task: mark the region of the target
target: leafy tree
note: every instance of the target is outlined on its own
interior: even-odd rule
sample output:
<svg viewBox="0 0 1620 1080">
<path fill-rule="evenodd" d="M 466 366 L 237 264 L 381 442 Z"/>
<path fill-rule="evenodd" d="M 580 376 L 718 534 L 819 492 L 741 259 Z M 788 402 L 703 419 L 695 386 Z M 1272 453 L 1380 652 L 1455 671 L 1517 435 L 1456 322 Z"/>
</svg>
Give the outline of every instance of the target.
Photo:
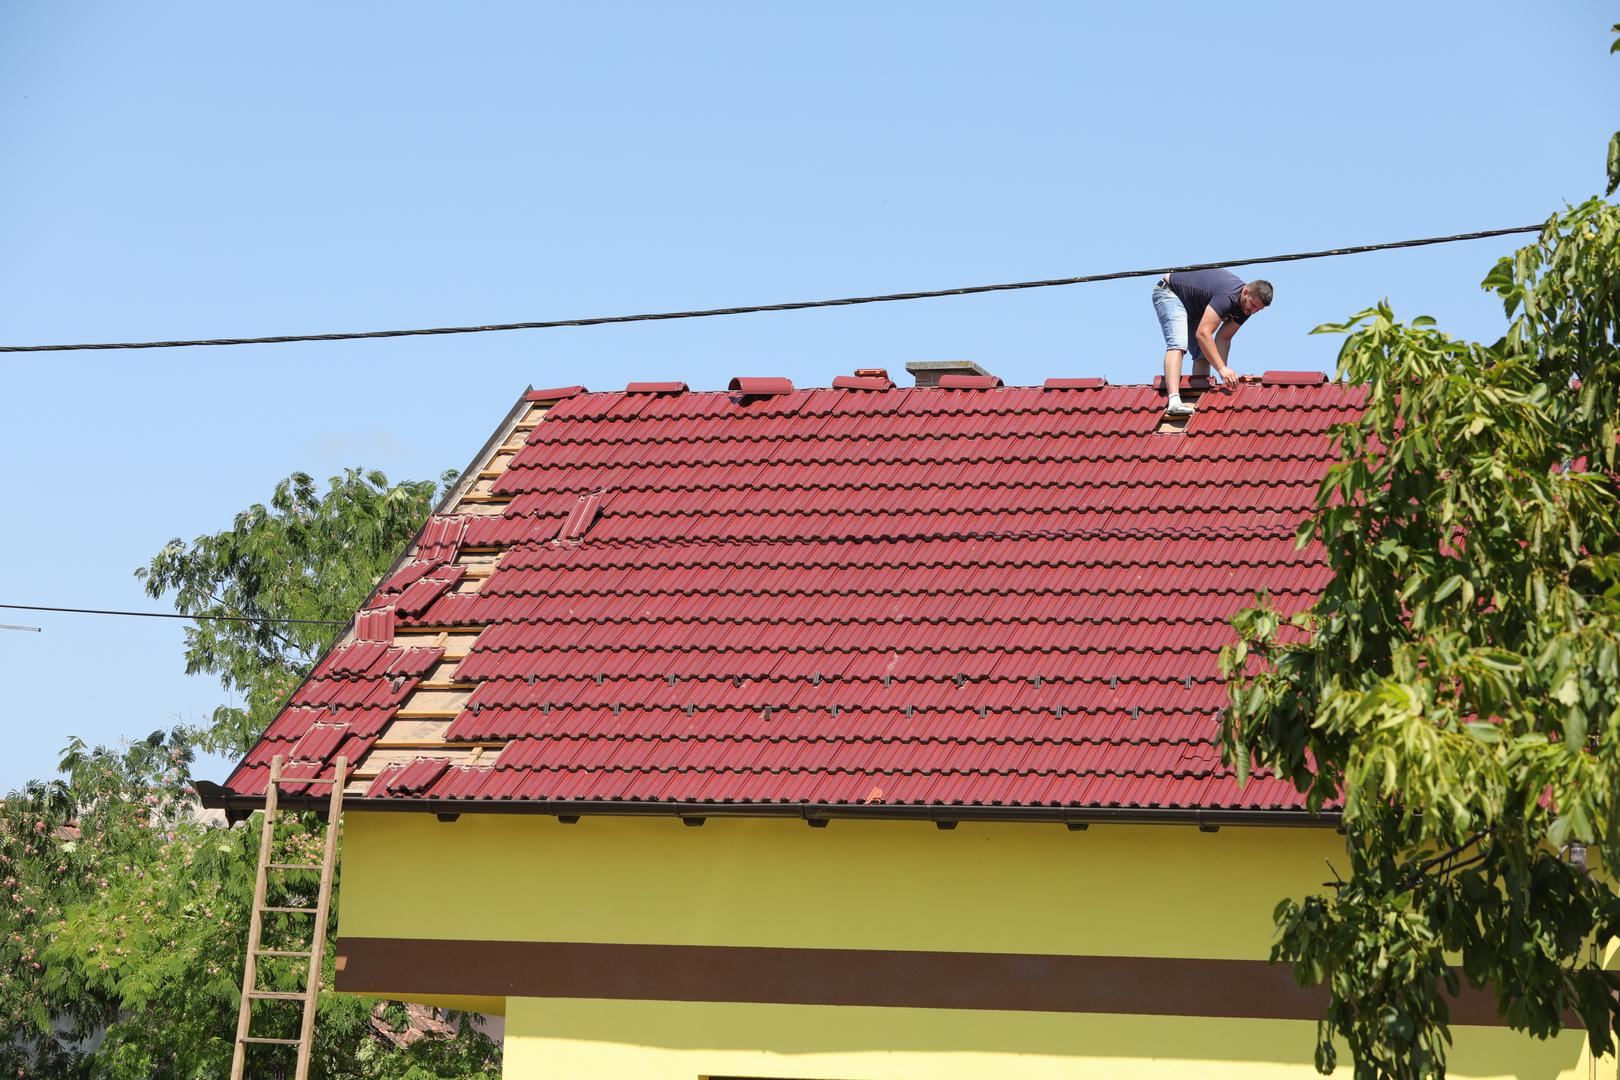
<svg viewBox="0 0 1620 1080">
<path fill-rule="evenodd" d="M 1611 138 L 1609 145 L 1607 162 L 1608 182 L 1605 194 L 1611 197 L 1620 186 L 1620 132 L 1616 132 Z M 1620 37 L 1611 44 L 1610 54 L 1620 52 Z M 1616 24 L 1611 28 L 1611 32 L 1620 33 L 1620 24 Z"/>
<path fill-rule="evenodd" d="M 0 810 L 0 861 L 14 901 L 0 910 L 0 1020 L 12 1038 L 0 1045 L 0 1071 L 21 1077 L 112 1080 L 201 1080 L 226 1075 L 232 1053 L 245 938 L 258 851 L 258 828 L 212 828 L 197 819 L 195 799 L 188 794 L 190 752 L 184 732 L 158 732 L 121 750 L 89 749 L 74 739 L 61 760 L 65 780 L 32 785 Z M 389 1080 L 470 1077 L 494 1080 L 499 1050 L 465 1023 L 454 1036 L 397 1048 L 372 1023 L 375 1000 L 323 993 L 319 996 L 311 1075 L 336 1080 Z M 277 837 L 276 859 L 303 863 L 318 861 L 319 834 L 292 819 Z M 266 915 L 264 948 L 307 949 L 307 916 Z M 273 989 L 301 989 L 303 960 L 266 960 L 261 963 L 260 985 Z M 255 1034 L 295 1035 L 297 1004 L 269 1002 Z M 292 1056 L 287 1049 L 254 1047 L 252 1076 L 291 1076 Z M 317 875 L 308 872 L 291 880 L 288 905 L 312 901 Z M 327 956 L 323 984 L 332 984 L 332 958 Z"/>
<path fill-rule="evenodd" d="M 137 575 L 154 599 L 171 592 L 178 612 L 205 617 L 186 630 L 186 671 L 216 674 L 226 690 L 240 693 L 246 707 L 218 706 L 201 740 L 206 750 L 245 755 L 331 639 L 335 628 L 348 620 L 427 517 L 439 490 L 431 480 L 390 485 L 382 472 L 351 469 L 331 479 L 329 491 L 321 495 L 309 475 L 297 473 L 278 483 L 267 506 L 257 503 L 237 515 L 230 530 L 199 537 L 189 545 L 178 538 L 170 541 Z M 447 471 L 440 480 L 447 487 L 456 475 Z"/>
<path fill-rule="evenodd" d="M 89 753 L 74 739 L 61 761 L 66 780 L 34 782 L 7 797 L 0 809 L 0 878 L 8 903 L 0 904 L 0 1033 L 0 1070 L 14 1075 L 81 1077 L 82 1047 L 117 1018 L 117 1001 L 101 994 L 60 994 L 56 970 L 47 968 L 46 949 L 65 913 L 78 905 L 95 905 L 102 891 L 128 866 L 149 864 L 162 855 L 164 829 L 180 816 L 178 785 L 190 761 L 190 749 L 159 732 L 121 752 L 101 750 Z"/>
<path fill-rule="evenodd" d="M 253 505 L 226 532 L 168 545 L 141 573 L 154 597 L 173 590 L 181 612 L 241 616 L 265 621 L 201 622 L 188 633 L 187 670 L 212 672 L 246 700 L 246 708 L 221 708 L 205 733 L 177 727 L 116 750 L 70 742 L 61 762 L 62 779 L 30 784 L 0 804 L 0 876 L 8 903 L 0 904 L 0 1074 L 56 1080 L 199 1080 L 226 1075 L 231 1058 L 261 818 L 230 830 L 203 822 L 189 784 L 194 747 L 244 751 L 426 517 L 437 489 L 433 482 L 390 485 L 381 473 L 350 470 L 319 495 L 309 477 L 298 474 L 278 485 L 268 507 Z M 385 1002 L 321 993 L 311 1074 L 329 1080 L 495 1080 L 500 1050 L 462 1017 L 453 1018 L 451 1037 L 424 1038 L 402 1047 L 384 1033 Z M 289 816 L 278 833 L 276 862 L 318 863 L 319 832 Z M 264 948 L 307 949 L 308 917 L 269 914 L 264 924 Z M 265 958 L 259 984 L 267 989 L 301 989 L 303 960 Z M 255 1034 L 295 1034 L 297 1004 L 266 1001 Z M 249 1069 L 254 1076 L 291 1076 L 287 1049 L 254 1047 Z M 312 901 L 319 879 L 308 872 L 284 875 L 287 907 Z M 331 986 L 333 963 L 328 955 L 322 985 Z"/>
<path fill-rule="evenodd" d="M 1237 617 L 1240 642 L 1222 655 L 1232 692 L 1222 731 L 1228 757 L 1245 777 L 1252 761 L 1292 780 L 1315 810 L 1342 800 L 1349 873 L 1329 894 L 1282 901 L 1273 959 L 1290 961 L 1303 984 L 1328 984 L 1332 1002 L 1319 1028 L 1316 1062 L 1323 1073 L 1335 1067 L 1335 1038 L 1348 1042 L 1357 1077 L 1443 1077 L 1449 1040 L 1449 998 L 1463 982 L 1490 990 L 1509 1025 L 1540 1038 L 1553 1035 L 1577 1016 L 1594 1053 L 1613 1052 L 1620 974 L 1603 968 L 1598 950 L 1620 934 L 1620 901 L 1611 882 L 1587 868 L 1620 866 L 1620 492 L 1616 461 L 1620 422 L 1620 208 L 1595 198 L 1549 219 L 1535 243 L 1498 262 L 1483 283 L 1503 299 L 1509 324 L 1503 339 L 1487 346 L 1450 338 L 1425 317 L 1401 324 L 1385 304 L 1319 330 L 1348 334 L 1339 356 L 1340 377 L 1367 388 L 1366 414 L 1335 431 L 1341 460 L 1328 471 L 1300 540 L 1322 544 L 1333 578 L 1311 610 L 1289 621 L 1264 604 Z M 1610 191 L 1620 180 L 1620 151 L 1610 151 Z"/>
</svg>

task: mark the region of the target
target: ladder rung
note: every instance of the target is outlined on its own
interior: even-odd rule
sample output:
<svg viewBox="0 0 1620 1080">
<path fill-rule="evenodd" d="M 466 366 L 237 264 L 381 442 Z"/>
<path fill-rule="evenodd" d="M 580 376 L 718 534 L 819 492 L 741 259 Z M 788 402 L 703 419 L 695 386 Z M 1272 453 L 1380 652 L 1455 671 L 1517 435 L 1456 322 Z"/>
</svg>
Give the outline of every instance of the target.
<svg viewBox="0 0 1620 1080">
<path fill-rule="evenodd" d="M 253 1037 L 248 1036 L 241 1039 L 243 1043 L 285 1045 L 301 1045 L 301 1040 L 297 1039 L 292 1039 L 261 1037 Z"/>
<path fill-rule="evenodd" d="M 313 955 L 311 951 L 296 951 L 265 949 L 255 950 L 255 955 L 264 956 L 294 958 L 309 958 Z"/>
<path fill-rule="evenodd" d="M 308 995 L 303 992 L 284 992 L 255 990 L 248 993 L 249 998 L 276 1000 L 304 1000 Z"/>
<path fill-rule="evenodd" d="M 276 906 L 266 906 L 259 909 L 264 912 L 315 914 L 318 913 L 319 908 L 315 908 Z"/>
<path fill-rule="evenodd" d="M 322 864 L 294 864 L 268 863 L 266 869 L 283 870 L 303 870 L 314 871 L 323 869 Z"/>
</svg>

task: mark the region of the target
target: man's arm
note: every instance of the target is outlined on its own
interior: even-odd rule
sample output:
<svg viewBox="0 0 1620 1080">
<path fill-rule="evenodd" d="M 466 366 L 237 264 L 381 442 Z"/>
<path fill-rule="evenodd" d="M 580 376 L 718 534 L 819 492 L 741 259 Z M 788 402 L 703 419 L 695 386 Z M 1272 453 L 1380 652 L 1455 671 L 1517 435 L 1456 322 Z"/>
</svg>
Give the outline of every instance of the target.
<svg viewBox="0 0 1620 1080">
<path fill-rule="evenodd" d="M 1221 324 L 1220 329 L 1215 338 L 1220 354 L 1229 371 L 1232 340 L 1242 324 L 1227 320 Z M 1223 374 L 1223 378 L 1230 380 L 1232 376 Z"/>
<path fill-rule="evenodd" d="M 1223 380 L 1230 382 L 1236 378 L 1236 373 L 1226 363 L 1224 353 L 1238 325 L 1229 323 L 1223 328 L 1222 320 L 1211 305 L 1205 310 L 1198 325 L 1196 336 L 1202 356 L 1213 364 Z M 1217 329 L 1219 337 L 1217 346 Z"/>
</svg>

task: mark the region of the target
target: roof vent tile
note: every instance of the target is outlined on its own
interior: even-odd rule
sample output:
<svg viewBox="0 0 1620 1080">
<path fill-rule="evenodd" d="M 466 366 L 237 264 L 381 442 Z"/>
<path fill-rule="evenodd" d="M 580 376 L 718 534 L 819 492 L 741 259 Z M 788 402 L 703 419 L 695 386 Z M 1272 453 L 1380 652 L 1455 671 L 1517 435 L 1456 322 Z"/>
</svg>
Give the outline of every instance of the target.
<svg viewBox="0 0 1620 1080">
<path fill-rule="evenodd" d="M 1327 381 L 1327 374 L 1317 371 L 1265 371 L 1261 377 L 1261 385 L 1266 386 L 1318 386 L 1325 385 Z"/>
<path fill-rule="evenodd" d="M 660 395 L 684 393 L 688 391 L 688 385 L 682 381 L 665 381 L 663 382 L 632 382 L 627 385 L 625 393 L 630 394 L 655 394 Z"/>
<path fill-rule="evenodd" d="M 1071 378 L 1056 377 L 1045 380 L 1043 387 L 1049 390 L 1075 390 L 1105 388 L 1109 385 L 1106 378 L 1093 377 L 1081 378 Z"/>
<path fill-rule="evenodd" d="M 793 392 L 794 387 L 790 379 L 779 377 L 736 377 L 731 380 L 728 387 L 729 392 L 748 397 L 776 396 Z"/>
<path fill-rule="evenodd" d="M 990 389 L 1002 387 L 1003 383 L 999 377 L 987 374 L 980 375 L 966 374 L 945 374 L 940 377 L 937 386 L 942 389 Z"/>
</svg>

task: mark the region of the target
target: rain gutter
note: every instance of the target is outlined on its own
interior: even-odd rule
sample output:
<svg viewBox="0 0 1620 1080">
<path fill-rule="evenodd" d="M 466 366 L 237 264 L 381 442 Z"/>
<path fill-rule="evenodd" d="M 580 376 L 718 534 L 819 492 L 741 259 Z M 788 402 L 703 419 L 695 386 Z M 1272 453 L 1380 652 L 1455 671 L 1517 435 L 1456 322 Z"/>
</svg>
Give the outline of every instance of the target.
<svg viewBox="0 0 1620 1080">
<path fill-rule="evenodd" d="M 897 820 L 930 821 L 944 825 L 973 821 L 1032 822 L 1059 823 L 1078 829 L 1094 824 L 1151 824 L 1194 825 L 1210 830 L 1225 826 L 1340 827 L 1339 811 L 1310 812 L 1302 809 L 1211 809 L 1132 807 L 1085 807 L 774 802 L 689 802 L 590 800 L 469 800 L 395 797 L 345 797 L 344 810 L 360 812 L 400 812 L 431 813 L 446 821 L 464 814 L 523 814 L 553 816 L 571 823 L 585 816 L 676 817 L 695 825 L 709 818 L 756 818 L 801 819 L 813 825 L 833 820 Z M 233 822 L 263 808 L 264 796 L 239 794 L 205 780 L 195 785 L 204 807 L 224 810 Z M 277 808 L 325 812 L 325 796 L 282 795 Z"/>
</svg>

